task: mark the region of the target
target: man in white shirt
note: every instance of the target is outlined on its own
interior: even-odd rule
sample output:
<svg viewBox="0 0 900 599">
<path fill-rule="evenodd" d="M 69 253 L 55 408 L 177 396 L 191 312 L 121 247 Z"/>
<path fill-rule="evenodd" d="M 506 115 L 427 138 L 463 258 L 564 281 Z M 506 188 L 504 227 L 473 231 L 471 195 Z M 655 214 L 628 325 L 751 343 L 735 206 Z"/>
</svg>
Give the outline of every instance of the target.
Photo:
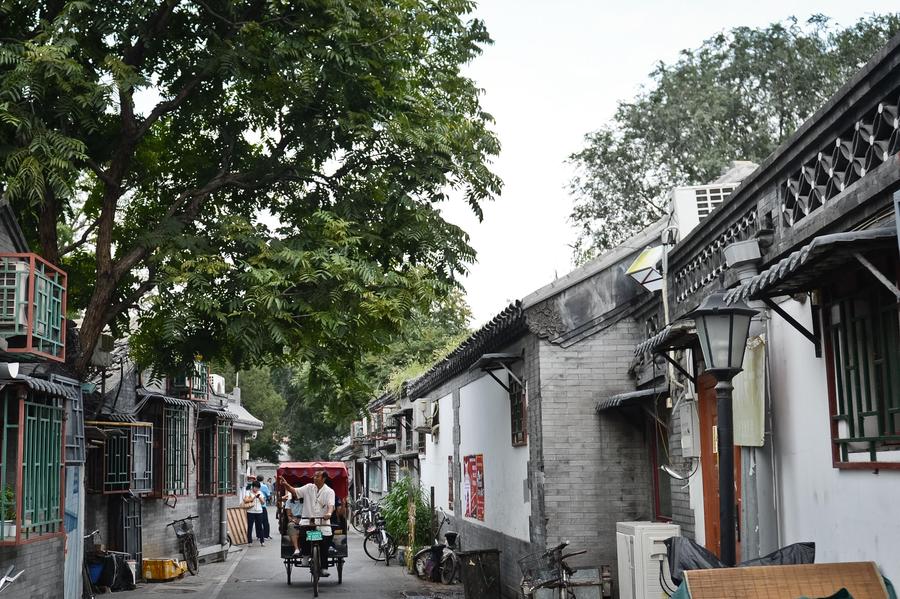
<svg viewBox="0 0 900 599">
<path fill-rule="evenodd" d="M 302 500 L 303 504 L 301 520 L 301 526 L 317 526 L 323 535 L 322 550 L 320 556 L 321 574 L 324 578 L 330 575 L 327 571 L 328 563 L 328 552 L 331 545 L 333 533 L 330 524 L 330 519 L 335 507 L 335 492 L 327 485 L 328 475 L 323 469 L 315 474 L 312 482 L 297 488 L 291 487 L 282 477 L 281 482 L 286 490 L 294 496 Z M 306 538 L 301 536 L 300 540 L 303 544 Z"/>
</svg>

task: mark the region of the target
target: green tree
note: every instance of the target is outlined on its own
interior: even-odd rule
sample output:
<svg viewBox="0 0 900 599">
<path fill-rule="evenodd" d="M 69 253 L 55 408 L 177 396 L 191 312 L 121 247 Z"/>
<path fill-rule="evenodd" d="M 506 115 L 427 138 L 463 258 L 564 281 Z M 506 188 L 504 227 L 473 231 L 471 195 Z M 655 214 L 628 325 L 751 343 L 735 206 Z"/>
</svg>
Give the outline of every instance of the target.
<svg viewBox="0 0 900 599">
<path fill-rule="evenodd" d="M 848 28 L 840 28 L 821 15 L 812 16 L 804 25 L 794 18 L 762 28 L 740 27 L 715 35 L 695 49 L 682 51 L 678 60 L 672 64 L 660 62 L 650 74 L 650 83 L 632 101 L 620 102 L 611 122 L 585 137 L 586 147 L 568 158 L 577 171 L 569 185 L 576 202 L 570 218 L 579 230 L 574 250 L 579 263 L 616 245 L 664 215 L 667 191 L 674 186 L 705 183 L 717 177 L 732 160 L 762 161 L 900 29 L 900 13 L 864 17 Z"/>
<path fill-rule="evenodd" d="M 285 434 L 284 415 L 286 407 L 286 401 L 273 383 L 271 371 L 267 368 L 254 368 L 240 372 L 241 403 L 251 414 L 263 421 L 264 425 L 262 430 L 258 432 L 256 439 L 250 442 L 250 459 L 259 459 L 278 463 L 282 439 Z"/>
<path fill-rule="evenodd" d="M 184 367 L 197 354 L 238 364 L 306 362 L 311 385 L 341 390 L 331 401 L 347 402 L 367 389 L 357 367 L 360 357 L 385 345 L 410 313 L 446 295 L 473 255 L 465 232 L 443 220 L 435 205 L 452 189 L 461 189 L 473 210 L 498 193 L 501 184 L 486 164 L 500 150 L 474 83 L 459 71 L 491 41 L 481 21 L 467 20 L 474 4 L 469 0 L 406 0 L 400 3 L 371 0 L 209 0 L 202 2 L 127 0 L 68 1 L 0 0 L 0 182 L 46 259 L 63 265 L 77 284 L 70 289 L 69 307 L 82 315 L 82 352 L 75 365 L 83 373 L 102 330 L 125 331 L 133 307 L 142 308 L 132 343 L 137 360 L 171 372 Z"/>
<path fill-rule="evenodd" d="M 286 434 L 289 439 L 289 453 L 292 460 L 302 461 L 328 460 L 330 450 L 345 436 L 346 427 L 344 422 L 335 418 L 326 410 L 320 406 L 326 402 L 324 397 L 318 400 L 316 391 L 310 389 L 307 383 L 308 378 L 302 368 L 298 371 L 291 369 L 281 369 L 274 373 L 275 384 L 287 401 L 287 407 L 284 413 L 284 421 Z"/>
</svg>

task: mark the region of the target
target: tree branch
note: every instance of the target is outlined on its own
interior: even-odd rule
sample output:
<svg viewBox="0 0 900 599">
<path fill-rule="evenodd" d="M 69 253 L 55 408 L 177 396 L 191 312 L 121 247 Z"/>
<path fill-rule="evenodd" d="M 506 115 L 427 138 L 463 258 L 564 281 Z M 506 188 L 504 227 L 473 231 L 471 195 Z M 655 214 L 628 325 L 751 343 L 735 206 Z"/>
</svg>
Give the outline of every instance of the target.
<svg viewBox="0 0 900 599">
<path fill-rule="evenodd" d="M 122 300 L 109 308 L 106 314 L 106 321 L 110 322 L 124 310 L 134 305 L 140 298 L 158 284 L 155 280 L 156 268 L 153 266 L 148 268 L 149 271 L 147 279 L 141 283 L 138 287 L 134 289 Z"/>
<path fill-rule="evenodd" d="M 79 240 L 65 246 L 59 251 L 59 255 L 63 256 L 81 247 L 86 244 L 89 236 L 97 227 L 99 223 L 99 220 L 94 220 L 84 231 Z"/>
</svg>

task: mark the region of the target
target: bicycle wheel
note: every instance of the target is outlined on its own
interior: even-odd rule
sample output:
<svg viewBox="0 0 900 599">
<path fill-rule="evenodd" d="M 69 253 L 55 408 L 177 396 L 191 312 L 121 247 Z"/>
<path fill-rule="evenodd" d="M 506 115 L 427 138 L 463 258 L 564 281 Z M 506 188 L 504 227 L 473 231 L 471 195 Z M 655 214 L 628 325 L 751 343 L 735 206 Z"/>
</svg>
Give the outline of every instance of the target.
<svg viewBox="0 0 900 599">
<path fill-rule="evenodd" d="M 188 570 L 192 575 L 196 575 L 199 569 L 198 552 L 195 539 L 192 534 L 184 540 L 183 547 L 183 555 L 185 559 Z"/>
<path fill-rule="evenodd" d="M 366 530 L 365 531 L 364 513 L 366 512 L 359 511 L 354 513 L 351 519 L 351 525 L 353 529 L 362 534 L 365 534 Z"/>
<path fill-rule="evenodd" d="M 457 555 L 450 553 L 444 555 L 441 561 L 441 581 L 445 584 L 451 584 L 456 577 L 459 566 Z"/>
<path fill-rule="evenodd" d="M 420 554 L 415 557 L 414 562 L 414 568 L 416 575 L 420 577 L 424 577 L 428 572 L 427 568 L 428 564 L 429 554 Z"/>
<path fill-rule="evenodd" d="M 285 560 L 286 576 L 288 585 L 291 585 L 292 564 L 292 560 Z"/>
<path fill-rule="evenodd" d="M 384 561 L 384 556 L 380 546 L 379 536 L 379 532 L 376 530 L 366 534 L 363 545 L 364 551 L 369 558 L 375 561 Z"/>
<path fill-rule="evenodd" d="M 342 584 L 342 576 L 344 563 L 344 559 L 340 557 L 337 563 L 338 580 L 338 584 Z"/>
<path fill-rule="evenodd" d="M 318 597 L 318 584 L 320 576 L 320 570 L 321 566 L 320 557 L 320 549 L 318 544 L 313 544 L 311 550 L 310 565 L 310 569 L 312 580 L 314 597 Z"/>
<path fill-rule="evenodd" d="M 83 563 L 82 574 L 82 582 L 83 586 L 82 593 L 82 599 L 95 599 L 95 596 L 92 584 L 90 580 L 90 576 L 89 569 L 87 563 Z"/>
</svg>

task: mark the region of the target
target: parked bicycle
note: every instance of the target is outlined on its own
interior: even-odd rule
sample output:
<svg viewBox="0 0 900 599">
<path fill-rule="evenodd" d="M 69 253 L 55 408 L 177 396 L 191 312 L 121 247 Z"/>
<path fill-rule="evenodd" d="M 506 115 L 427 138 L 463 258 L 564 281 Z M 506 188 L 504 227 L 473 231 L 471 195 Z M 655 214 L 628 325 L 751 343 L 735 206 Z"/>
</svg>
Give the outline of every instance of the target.
<svg viewBox="0 0 900 599">
<path fill-rule="evenodd" d="M 386 565 L 390 566 L 390 560 L 396 552 L 396 544 L 394 540 L 385 528 L 385 519 L 381 514 L 379 509 L 375 506 L 369 508 L 370 516 L 372 523 L 368 528 L 364 540 L 363 547 L 367 556 L 376 561 L 385 561 Z"/>
<path fill-rule="evenodd" d="M 188 516 L 186 518 L 175 520 L 166 526 L 172 526 L 175 531 L 180 547 L 180 549 L 186 563 L 189 572 L 193 575 L 197 574 L 199 567 L 199 554 L 191 521 L 199 518 L 199 516 Z"/>
<path fill-rule="evenodd" d="M 522 592 L 526 598 L 531 598 L 536 590 L 542 588 L 555 589 L 554 599 L 575 599 L 575 590 L 570 578 L 578 571 L 565 562 L 569 558 L 586 553 L 586 550 L 565 554 L 561 553 L 570 544 L 566 541 L 542 553 L 531 554 L 523 557 L 518 560 L 523 576 L 521 582 Z"/>
<path fill-rule="evenodd" d="M 414 558 L 414 567 L 417 575 L 428 580 L 434 580 L 438 577 L 433 575 L 438 571 L 440 580 L 445 584 L 450 584 L 458 577 L 460 572 L 459 559 L 456 553 L 459 549 L 457 545 L 459 537 L 458 532 L 448 530 L 445 534 L 443 544 L 439 540 L 441 530 L 445 524 L 449 524 L 450 520 L 443 509 L 439 508 L 441 519 L 437 529 L 433 546 L 424 548 L 417 552 Z M 439 550 L 441 558 L 436 562 L 436 555 Z"/>
<path fill-rule="evenodd" d="M 353 503 L 351 507 L 350 524 L 356 531 L 362 534 L 366 533 L 373 523 L 372 518 L 372 507 L 377 508 L 377 504 L 372 503 L 369 498 L 364 496 L 359 496 Z"/>
</svg>

